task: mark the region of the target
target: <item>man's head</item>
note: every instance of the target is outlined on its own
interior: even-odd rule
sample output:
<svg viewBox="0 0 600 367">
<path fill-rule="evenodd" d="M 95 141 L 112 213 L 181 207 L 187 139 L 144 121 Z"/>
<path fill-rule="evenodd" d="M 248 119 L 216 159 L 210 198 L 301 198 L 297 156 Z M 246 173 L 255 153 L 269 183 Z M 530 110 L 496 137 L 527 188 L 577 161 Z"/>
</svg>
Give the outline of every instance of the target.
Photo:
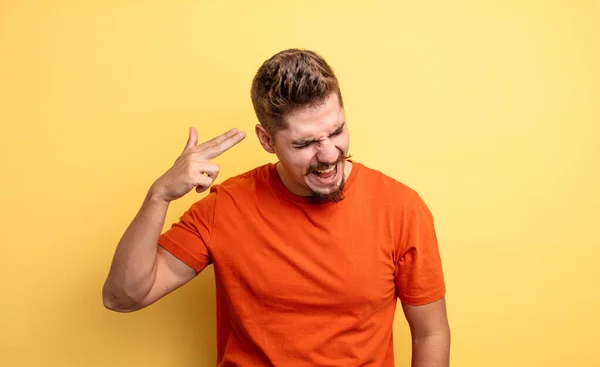
<svg viewBox="0 0 600 367">
<path fill-rule="evenodd" d="M 253 80 L 251 94 L 253 105 L 260 124 L 256 126 L 256 133 L 263 147 L 267 152 L 276 154 L 280 162 L 277 168 L 283 183 L 294 193 L 305 196 L 313 196 L 322 201 L 340 201 L 344 183 L 351 166 L 347 163 L 349 144 L 349 134 L 346 124 L 342 97 L 336 76 L 324 59 L 312 51 L 292 49 L 280 52 L 263 63 Z"/>
</svg>

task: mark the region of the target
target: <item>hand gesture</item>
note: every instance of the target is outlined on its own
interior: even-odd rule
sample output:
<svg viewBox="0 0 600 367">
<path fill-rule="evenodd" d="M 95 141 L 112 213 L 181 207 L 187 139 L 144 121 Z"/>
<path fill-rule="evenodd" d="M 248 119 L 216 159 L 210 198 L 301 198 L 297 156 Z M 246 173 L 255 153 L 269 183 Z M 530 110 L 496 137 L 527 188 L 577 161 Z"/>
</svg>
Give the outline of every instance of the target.
<svg viewBox="0 0 600 367">
<path fill-rule="evenodd" d="M 190 127 L 189 137 L 182 153 L 176 160 L 173 166 L 158 179 L 152 186 L 151 191 L 161 199 L 167 202 L 170 202 L 183 196 L 189 192 L 195 187 L 198 193 L 205 191 L 212 185 L 218 174 L 220 169 L 217 165 L 210 163 L 210 160 L 220 155 L 224 152 L 240 142 L 245 138 L 245 133 L 234 129 L 203 143 L 197 145 L 198 138 L 196 130 Z"/>
</svg>

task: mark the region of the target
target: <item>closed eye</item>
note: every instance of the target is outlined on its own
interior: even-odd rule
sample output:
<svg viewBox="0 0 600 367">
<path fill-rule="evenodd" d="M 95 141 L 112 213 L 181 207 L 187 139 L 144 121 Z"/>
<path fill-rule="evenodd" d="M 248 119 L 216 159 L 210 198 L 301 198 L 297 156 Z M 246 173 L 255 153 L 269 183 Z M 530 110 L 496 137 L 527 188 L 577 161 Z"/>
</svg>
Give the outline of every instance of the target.
<svg viewBox="0 0 600 367">
<path fill-rule="evenodd" d="M 304 142 L 301 140 L 294 143 L 292 143 L 293 148 L 299 150 L 304 149 L 310 146 L 311 144 L 320 142 L 317 140 L 312 140 L 304 141 Z M 334 137 L 339 135 L 343 133 L 345 125 L 345 123 L 343 123 L 340 127 L 331 134 L 330 133 L 329 137 Z"/>
<path fill-rule="evenodd" d="M 337 130 L 333 132 L 330 136 L 335 136 L 339 135 L 344 131 L 345 123 L 343 123 Z"/>
<path fill-rule="evenodd" d="M 343 131 L 343 127 L 337 130 L 333 133 L 332 132 L 331 136 L 335 136 L 340 135 Z"/>
<path fill-rule="evenodd" d="M 299 150 L 307 148 L 310 144 L 303 144 L 301 145 L 295 145 L 293 146 L 294 148 Z"/>
</svg>

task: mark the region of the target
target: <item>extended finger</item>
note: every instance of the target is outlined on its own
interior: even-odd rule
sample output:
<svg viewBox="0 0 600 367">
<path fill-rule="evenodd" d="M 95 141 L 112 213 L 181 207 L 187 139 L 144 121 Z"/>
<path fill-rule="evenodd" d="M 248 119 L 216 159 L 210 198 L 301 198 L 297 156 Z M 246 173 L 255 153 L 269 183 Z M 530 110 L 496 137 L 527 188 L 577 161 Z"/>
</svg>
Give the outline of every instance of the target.
<svg viewBox="0 0 600 367">
<path fill-rule="evenodd" d="M 240 132 L 222 141 L 218 144 L 209 148 L 204 152 L 206 159 L 212 159 L 220 155 L 240 142 L 245 138 L 245 132 Z"/>
<path fill-rule="evenodd" d="M 212 146 L 217 145 L 223 141 L 237 134 L 238 132 L 237 128 L 234 128 L 218 136 L 200 144 L 197 146 L 197 150 L 202 150 L 208 147 Z"/>
</svg>

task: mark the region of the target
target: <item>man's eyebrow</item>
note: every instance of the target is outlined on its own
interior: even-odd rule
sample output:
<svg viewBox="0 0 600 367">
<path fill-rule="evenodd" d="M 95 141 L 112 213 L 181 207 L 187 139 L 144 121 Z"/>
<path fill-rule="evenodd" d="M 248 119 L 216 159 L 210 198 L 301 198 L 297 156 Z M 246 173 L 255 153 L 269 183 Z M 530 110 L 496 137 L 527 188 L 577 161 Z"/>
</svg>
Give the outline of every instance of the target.
<svg viewBox="0 0 600 367">
<path fill-rule="evenodd" d="M 295 140 L 290 143 L 293 145 L 301 146 L 303 145 L 307 145 L 316 142 L 320 139 L 308 138 L 300 138 L 302 139 Z M 345 125 L 345 121 L 343 121 L 330 135 L 343 131 L 343 129 Z"/>
</svg>

